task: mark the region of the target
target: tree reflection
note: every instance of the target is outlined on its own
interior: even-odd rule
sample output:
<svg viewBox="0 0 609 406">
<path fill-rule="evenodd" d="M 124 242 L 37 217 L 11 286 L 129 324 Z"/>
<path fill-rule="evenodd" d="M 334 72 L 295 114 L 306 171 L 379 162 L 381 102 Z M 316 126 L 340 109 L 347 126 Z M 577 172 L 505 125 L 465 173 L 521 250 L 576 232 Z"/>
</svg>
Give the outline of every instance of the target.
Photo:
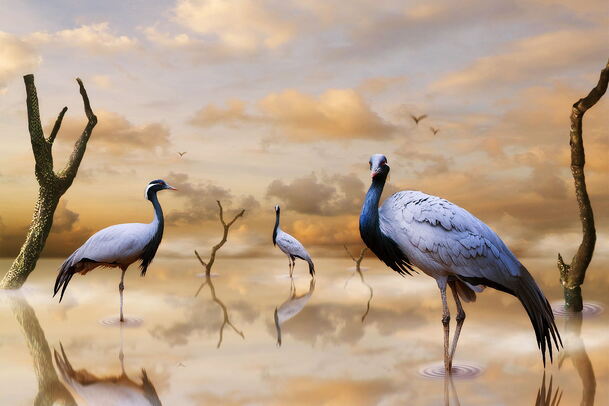
<svg viewBox="0 0 609 406">
<path fill-rule="evenodd" d="M 364 276 L 358 264 L 358 265 L 355 270 L 355 273 L 351 275 L 347 280 L 344 287 L 346 288 L 349 282 L 353 276 L 356 272 L 359 275 L 361 283 L 367 287 L 369 291 L 369 295 L 366 306 L 366 309 L 361 318 L 362 323 L 364 322 L 370 310 L 370 307 L 371 301 L 373 297 L 373 290 L 372 286 L 368 284 L 365 280 Z"/>
<path fill-rule="evenodd" d="M 38 384 L 38 393 L 33 404 L 37 406 L 58 404 L 69 405 L 76 405 L 74 398 L 67 389 L 61 382 L 53 366 L 51 352 L 43 330 L 34 311 L 20 291 L 16 290 L 5 295 L 8 300 L 12 311 L 20 326 L 34 364 L 34 370 Z"/>
<path fill-rule="evenodd" d="M 60 343 L 61 354 L 54 350 L 55 362 L 64 382 L 89 405 L 103 404 L 130 405 L 141 405 L 160 406 L 161 402 L 153 384 L 149 379 L 145 369 L 141 369 L 141 384 L 137 383 L 126 375 L 124 364 L 123 342 L 122 325 L 121 328 L 121 339 L 119 357 L 122 372 L 118 375 L 99 377 L 85 369 L 75 370 L 69 360 L 63 347 Z"/>
<path fill-rule="evenodd" d="M 293 279 L 291 278 L 290 294 L 287 300 L 274 310 L 274 318 L 277 334 L 277 345 L 281 347 L 282 339 L 281 328 L 282 324 L 291 319 L 303 310 L 313 293 L 315 288 L 315 278 L 311 278 L 309 289 L 305 294 L 297 295 Z"/>
<path fill-rule="evenodd" d="M 583 320 L 583 316 L 581 312 L 569 312 L 565 318 L 564 339 L 564 348 L 559 359 L 559 369 L 566 359 L 570 359 L 574 366 L 582 382 L 582 395 L 581 406 L 593 406 L 596 392 L 596 380 L 595 375 L 591 361 L 588 355 L 581 335 L 581 331 Z"/>
<path fill-rule="evenodd" d="M 240 330 L 236 328 L 230 320 L 230 316 L 227 308 L 225 304 L 217 297 L 215 288 L 212 281 L 210 273 L 205 272 L 205 280 L 198 289 L 195 295 L 196 298 L 205 286 L 208 286 L 210 290 L 212 300 L 221 308 L 223 319 L 219 329 L 219 339 L 217 345 L 217 349 L 221 346 L 223 339 L 223 333 L 224 329 L 227 325 L 231 327 L 237 334 L 244 338 L 244 333 Z"/>
</svg>

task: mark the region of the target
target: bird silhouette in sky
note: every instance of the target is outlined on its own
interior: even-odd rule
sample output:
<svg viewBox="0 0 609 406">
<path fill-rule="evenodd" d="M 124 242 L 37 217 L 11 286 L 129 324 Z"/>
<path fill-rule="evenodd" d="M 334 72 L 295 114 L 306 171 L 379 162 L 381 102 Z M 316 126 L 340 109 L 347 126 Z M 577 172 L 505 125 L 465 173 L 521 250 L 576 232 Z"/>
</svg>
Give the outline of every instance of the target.
<svg viewBox="0 0 609 406">
<path fill-rule="evenodd" d="M 430 128 L 431 132 L 435 135 L 437 135 L 437 133 L 441 130 L 438 128 L 436 128 L 432 126 Z"/>
<path fill-rule="evenodd" d="M 181 158 L 187 153 L 186 151 L 184 152 L 177 152 L 177 153 L 180 157 Z"/>
<path fill-rule="evenodd" d="M 410 114 L 411 119 L 414 121 L 417 126 L 418 126 L 419 122 L 424 119 L 427 118 L 427 114 L 425 114 L 418 116 L 418 117 L 412 114 Z"/>
</svg>

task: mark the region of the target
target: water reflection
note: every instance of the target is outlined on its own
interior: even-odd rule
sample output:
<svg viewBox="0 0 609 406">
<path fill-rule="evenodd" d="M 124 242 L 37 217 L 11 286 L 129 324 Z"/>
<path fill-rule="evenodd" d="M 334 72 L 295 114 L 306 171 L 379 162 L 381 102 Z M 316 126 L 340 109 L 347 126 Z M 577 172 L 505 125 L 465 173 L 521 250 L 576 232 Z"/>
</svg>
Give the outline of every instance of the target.
<svg viewBox="0 0 609 406">
<path fill-rule="evenodd" d="M 374 294 L 372 286 L 368 284 L 365 280 L 363 273 L 358 263 L 353 274 L 349 277 L 345 283 L 344 288 L 346 288 L 349 282 L 356 273 L 359 275 L 361 283 L 367 287 L 369 291 L 369 296 L 366 304 L 366 308 L 361 318 L 362 323 L 364 322 L 370 310 L 370 304 Z"/>
<path fill-rule="evenodd" d="M 535 403 L 535 406 L 558 406 L 561 401 L 563 393 L 558 386 L 553 390 L 553 376 L 550 377 L 549 385 L 546 389 L 546 375 L 544 371 L 541 387 L 538 391 Z"/>
<path fill-rule="evenodd" d="M 119 375 L 99 377 L 85 369 L 75 370 L 69 360 L 62 345 L 60 355 L 55 349 L 54 354 L 56 363 L 64 382 L 88 405 L 141 405 L 160 406 L 161 402 L 153 384 L 149 379 L 145 369 L 141 369 L 141 384 L 138 384 L 127 376 L 124 365 L 124 356 L 122 346 L 122 330 L 121 332 L 121 349 L 119 355 L 121 370 Z"/>
<path fill-rule="evenodd" d="M 315 287 L 315 278 L 311 278 L 308 292 L 301 295 L 297 295 L 294 280 L 290 278 L 291 282 L 290 287 L 290 294 L 287 300 L 274 310 L 274 318 L 277 334 L 277 345 L 281 347 L 282 341 L 281 326 L 287 321 L 291 319 L 301 312 L 313 294 Z"/>
<path fill-rule="evenodd" d="M 223 315 L 223 320 L 219 328 L 219 337 L 217 345 L 217 348 L 220 348 L 223 340 L 223 334 L 224 330 L 227 325 L 231 327 L 235 332 L 243 338 L 245 338 L 244 334 L 241 330 L 237 329 L 231 321 L 226 305 L 217 297 L 215 287 L 212 281 L 211 275 L 208 273 L 205 274 L 205 280 L 200 286 L 194 296 L 197 297 L 205 286 L 208 286 L 210 291 L 212 300 L 220 307 Z"/>
<path fill-rule="evenodd" d="M 14 315 L 20 326 L 34 364 L 34 370 L 38 385 L 38 392 L 34 401 L 34 405 L 51 405 L 55 404 L 72 405 L 76 405 L 75 400 L 67 389 L 61 382 L 53 366 L 51 352 L 43 330 L 34 311 L 20 291 L 4 292 L 4 296 L 7 300 Z"/>
<path fill-rule="evenodd" d="M 582 382 L 582 395 L 581 406 L 593 406 L 596 392 L 596 379 L 593 367 L 590 359 L 585 347 L 581 334 L 583 319 L 583 314 L 580 312 L 566 314 L 563 332 L 564 349 L 559 357 L 559 369 L 566 359 L 570 359 L 574 366 Z"/>
</svg>

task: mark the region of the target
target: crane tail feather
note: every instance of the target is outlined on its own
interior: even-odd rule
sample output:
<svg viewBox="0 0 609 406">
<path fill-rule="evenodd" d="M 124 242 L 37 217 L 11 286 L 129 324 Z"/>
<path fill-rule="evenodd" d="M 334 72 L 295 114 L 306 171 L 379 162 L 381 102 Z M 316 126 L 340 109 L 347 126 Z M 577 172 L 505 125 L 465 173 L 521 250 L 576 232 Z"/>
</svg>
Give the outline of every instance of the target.
<svg viewBox="0 0 609 406">
<path fill-rule="evenodd" d="M 311 276 L 314 276 L 315 274 L 315 269 L 313 261 L 309 258 L 307 261 L 309 265 L 309 271 Z"/>
<path fill-rule="evenodd" d="M 555 323 L 553 312 L 547 299 L 532 277 L 524 267 L 522 269 L 521 282 L 515 290 L 515 295 L 521 302 L 527 313 L 535 331 L 538 347 L 541 350 L 544 367 L 546 364 L 546 348 L 551 362 L 553 362 L 553 345 L 558 352 L 562 346 L 562 341 L 559 332 Z"/>
</svg>

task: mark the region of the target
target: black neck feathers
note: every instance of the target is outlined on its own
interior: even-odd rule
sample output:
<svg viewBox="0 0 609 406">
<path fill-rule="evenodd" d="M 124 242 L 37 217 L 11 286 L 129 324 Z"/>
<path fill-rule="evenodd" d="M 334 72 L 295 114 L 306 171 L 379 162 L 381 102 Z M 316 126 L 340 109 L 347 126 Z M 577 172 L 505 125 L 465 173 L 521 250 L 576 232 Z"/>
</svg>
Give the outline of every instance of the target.
<svg viewBox="0 0 609 406">
<path fill-rule="evenodd" d="M 147 268 L 154 258 L 163 236 L 164 226 L 164 221 L 163 212 L 157 197 L 156 190 L 150 190 L 153 188 L 150 188 L 147 193 L 147 197 L 153 204 L 155 215 L 153 222 L 156 226 L 155 232 L 152 238 L 145 247 L 141 256 L 141 262 L 140 267 L 142 276 L 146 275 Z"/>
<path fill-rule="evenodd" d="M 379 174 L 373 178 L 372 183 L 366 195 L 359 222 L 361 238 L 371 251 L 383 262 L 395 271 L 402 275 L 406 274 L 411 275 L 410 271 L 414 271 L 410 261 L 398 246 L 393 239 L 383 233 L 380 228 L 378 208 L 380 199 L 386 179 L 386 174 Z"/>
<path fill-rule="evenodd" d="M 276 211 L 276 219 L 273 232 L 273 244 L 276 245 L 276 239 L 279 226 L 280 218 L 280 211 L 278 208 Z"/>
</svg>

